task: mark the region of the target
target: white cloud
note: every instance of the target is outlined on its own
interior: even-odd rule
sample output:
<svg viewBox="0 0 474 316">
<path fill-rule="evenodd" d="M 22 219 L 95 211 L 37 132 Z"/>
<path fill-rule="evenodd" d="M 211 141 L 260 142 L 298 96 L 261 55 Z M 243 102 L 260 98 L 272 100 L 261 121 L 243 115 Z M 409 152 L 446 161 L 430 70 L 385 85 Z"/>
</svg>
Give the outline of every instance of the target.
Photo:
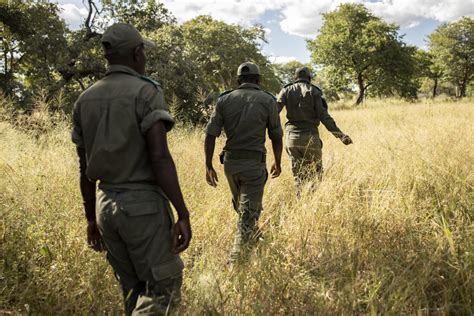
<svg viewBox="0 0 474 316">
<path fill-rule="evenodd" d="M 79 7 L 76 5 L 71 3 L 68 3 L 64 4 L 60 4 L 61 12 L 60 11 L 60 16 L 64 19 L 71 29 L 78 29 L 79 27 L 83 22 L 88 13 L 88 11 L 83 7 Z"/>
<path fill-rule="evenodd" d="M 163 4 L 177 17 L 178 21 L 183 22 L 193 18 L 199 15 L 209 15 L 216 19 L 224 21 L 228 23 L 235 23 L 245 26 L 249 26 L 257 22 L 262 15 L 273 7 L 272 1 L 264 0 L 226 0 L 222 1 L 210 0 L 203 0 L 199 1 L 189 0 L 164 0 Z"/>
<path fill-rule="evenodd" d="M 308 38 L 309 37 L 314 37 L 322 25 L 323 21 L 322 13 L 324 13 L 336 9 L 341 3 L 358 2 L 357 0 L 322 0 L 316 1 L 306 0 L 302 0 L 296 3 L 293 1 L 284 1 L 281 11 L 282 15 L 282 20 L 280 21 L 280 25 L 283 31 L 290 34 Z"/>
<path fill-rule="evenodd" d="M 293 56 L 267 56 L 270 62 L 273 63 L 287 63 L 291 61 L 295 61 L 299 60 L 295 57 Z"/>
<path fill-rule="evenodd" d="M 467 1 L 463 0 L 382 0 L 377 2 L 368 2 L 364 4 L 375 14 L 387 20 L 387 21 L 396 23 L 403 27 L 408 28 L 417 26 L 423 18 L 428 19 L 433 19 L 440 22 L 448 22 L 456 20 L 462 16 L 474 16 L 474 4 L 469 5 L 467 4 L 470 0 Z"/>
<path fill-rule="evenodd" d="M 402 28 L 411 28 L 417 26 L 425 19 L 433 19 L 440 22 L 447 22 L 455 20 L 463 16 L 474 16 L 474 5 L 468 5 L 473 0 L 316 0 L 199 0 L 162 0 L 163 4 L 176 16 L 179 22 L 183 22 L 200 15 L 209 15 L 216 19 L 245 26 L 249 26 L 262 20 L 264 13 L 271 11 L 279 11 L 278 21 L 282 30 L 286 33 L 312 39 L 317 33 L 323 22 L 321 14 L 335 9 L 342 3 L 362 3 L 375 14 L 390 22 L 398 23 Z M 59 0 L 62 11 L 61 15 L 71 27 L 76 28 L 81 24 L 87 14 L 87 10 L 79 5 L 77 0 Z"/>
<path fill-rule="evenodd" d="M 314 37 L 317 33 L 323 22 L 321 14 L 335 9 L 342 3 L 362 3 L 371 11 L 376 15 L 390 22 L 398 23 L 402 28 L 411 28 L 420 24 L 423 19 L 432 19 L 442 22 L 447 22 L 456 20 L 462 16 L 474 16 L 474 5 L 468 5 L 465 3 L 473 0 L 380 0 L 376 1 L 362 0 L 320 0 L 315 2 L 308 0 L 302 0 L 297 2 L 293 1 L 284 2 L 281 7 L 282 19 L 280 23 L 282 30 L 290 34 L 306 37 Z"/>
</svg>

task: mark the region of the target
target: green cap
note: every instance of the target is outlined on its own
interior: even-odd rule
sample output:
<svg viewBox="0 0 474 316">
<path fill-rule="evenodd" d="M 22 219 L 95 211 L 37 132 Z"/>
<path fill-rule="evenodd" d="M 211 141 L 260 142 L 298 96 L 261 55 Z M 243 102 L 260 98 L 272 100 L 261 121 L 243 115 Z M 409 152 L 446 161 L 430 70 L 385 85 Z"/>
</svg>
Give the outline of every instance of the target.
<svg viewBox="0 0 474 316">
<path fill-rule="evenodd" d="M 143 38 L 136 28 L 133 25 L 124 23 L 115 23 L 106 30 L 102 36 L 101 41 L 103 43 L 109 43 L 111 52 L 122 52 L 127 50 L 132 49 L 142 44 L 148 47 L 153 47 L 156 45 L 151 41 Z"/>
<path fill-rule="evenodd" d="M 307 67 L 300 67 L 295 70 L 295 75 L 297 78 L 306 77 L 312 77 L 312 75 L 311 70 Z"/>
<path fill-rule="evenodd" d="M 237 74 L 238 76 L 243 75 L 260 75 L 260 71 L 258 66 L 256 64 L 249 62 L 245 62 L 238 67 Z"/>
</svg>

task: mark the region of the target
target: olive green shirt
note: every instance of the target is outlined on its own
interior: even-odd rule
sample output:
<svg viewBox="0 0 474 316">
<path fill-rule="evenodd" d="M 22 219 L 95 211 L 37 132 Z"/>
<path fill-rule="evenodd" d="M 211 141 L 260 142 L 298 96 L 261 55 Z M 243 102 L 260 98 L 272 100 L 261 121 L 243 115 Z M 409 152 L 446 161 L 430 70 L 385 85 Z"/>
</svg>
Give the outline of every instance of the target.
<svg viewBox="0 0 474 316">
<path fill-rule="evenodd" d="M 336 137 L 342 134 L 341 130 L 337 126 L 335 122 L 328 112 L 327 106 L 322 96 L 322 91 L 317 87 L 311 84 L 307 80 L 301 79 L 284 87 L 280 92 L 277 98 L 280 112 L 286 105 L 287 115 L 286 130 L 306 132 L 316 132 L 320 122 Z"/>
<path fill-rule="evenodd" d="M 268 129 L 268 135 L 271 140 L 281 138 L 283 133 L 282 130 L 276 101 L 273 95 L 261 90 L 258 85 L 249 83 L 244 83 L 237 89 L 223 94 L 218 98 L 215 110 L 211 117 L 206 129 L 207 134 L 217 137 L 219 137 L 223 128 L 227 137 L 226 144 L 224 148 L 225 151 L 240 150 L 248 150 L 266 153 L 265 144 L 265 133 Z M 261 167 L 262 163 L 250 161 L 233 161 L 225 166 L 245 164 L 242 166 L 230 167 L 236 172 Z"/>
<path fill-rule="evenodd" d="M 164 122 L 168 131 L 173 127 L 174 122 L 168 111 L 162 89 L 158 83 L 142 76 L 130 68 L 122 65 L 112 65 L 103 79 L 97 82 L 81 94 L 74 106 L 72 140 L 77 146 L 85 149 L 87 161 L 86 175 L 92 180 L 100 180 L 101 184 L 121 184 L 125 187 L 129 184 L 156 184 L 154 175 L 149 157 L 145 136 L 149 128 L 160 119 Z"/>
</svg>

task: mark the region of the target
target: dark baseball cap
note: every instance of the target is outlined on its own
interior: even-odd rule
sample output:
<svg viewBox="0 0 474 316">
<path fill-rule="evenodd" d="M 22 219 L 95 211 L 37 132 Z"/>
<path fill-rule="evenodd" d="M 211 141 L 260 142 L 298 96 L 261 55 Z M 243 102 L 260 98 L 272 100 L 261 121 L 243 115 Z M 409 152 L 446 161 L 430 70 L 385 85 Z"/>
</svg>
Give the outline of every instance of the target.
<svg viewBox="0 0 474 316">
<path fill-rule="evenodd" d="M 238 68 L 237 73 L 238 76 L 243 75 L 260 75 L 260 71 L 259 67 L 255 64 L 250 62 L 244 62 L 246 63 L 242 63 Z"/>
<path fill-rule="evenodd" d="M 103 43 L 107 43 L 111 46 L 107 48 L 113 51 L 111 52 L 123 52 L 127 50 L 132 49 L 142 44 L 148 47 L 154 47 L 155 43 L 142 37 L 138 31 L 133 25 L 124 23 L 116 23 L 106 29 L 102 36 L 101 41 Z"/>
<path fill-rule="evenodd" d="M 295 70 L 295 75 L 297 78 L 304 77 L 312 77 L 312 73 L 310 69 L 307 67 L 300 67 Z"/>
</svg>

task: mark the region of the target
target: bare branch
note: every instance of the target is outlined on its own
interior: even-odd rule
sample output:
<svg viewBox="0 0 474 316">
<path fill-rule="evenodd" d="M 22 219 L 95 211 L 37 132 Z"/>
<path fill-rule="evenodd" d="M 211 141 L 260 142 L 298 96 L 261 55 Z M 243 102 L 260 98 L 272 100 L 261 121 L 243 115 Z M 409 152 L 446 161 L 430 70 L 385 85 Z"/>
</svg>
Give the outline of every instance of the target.
<svg viewBox="0 0 474 316">
<path fill-rule="evenodd" d="M 92 38 L 95 37 L 102 35 L 92 30 L 91 26 L 95 17 L 95 13 L 96 14 L 100 13 L 96 5 L 93 0 L 87 0 L 88 6 L 88 15 L 86 19 L 85 24 L 86 32 L 84 40 L 87 41 Z"/>
</svg>

